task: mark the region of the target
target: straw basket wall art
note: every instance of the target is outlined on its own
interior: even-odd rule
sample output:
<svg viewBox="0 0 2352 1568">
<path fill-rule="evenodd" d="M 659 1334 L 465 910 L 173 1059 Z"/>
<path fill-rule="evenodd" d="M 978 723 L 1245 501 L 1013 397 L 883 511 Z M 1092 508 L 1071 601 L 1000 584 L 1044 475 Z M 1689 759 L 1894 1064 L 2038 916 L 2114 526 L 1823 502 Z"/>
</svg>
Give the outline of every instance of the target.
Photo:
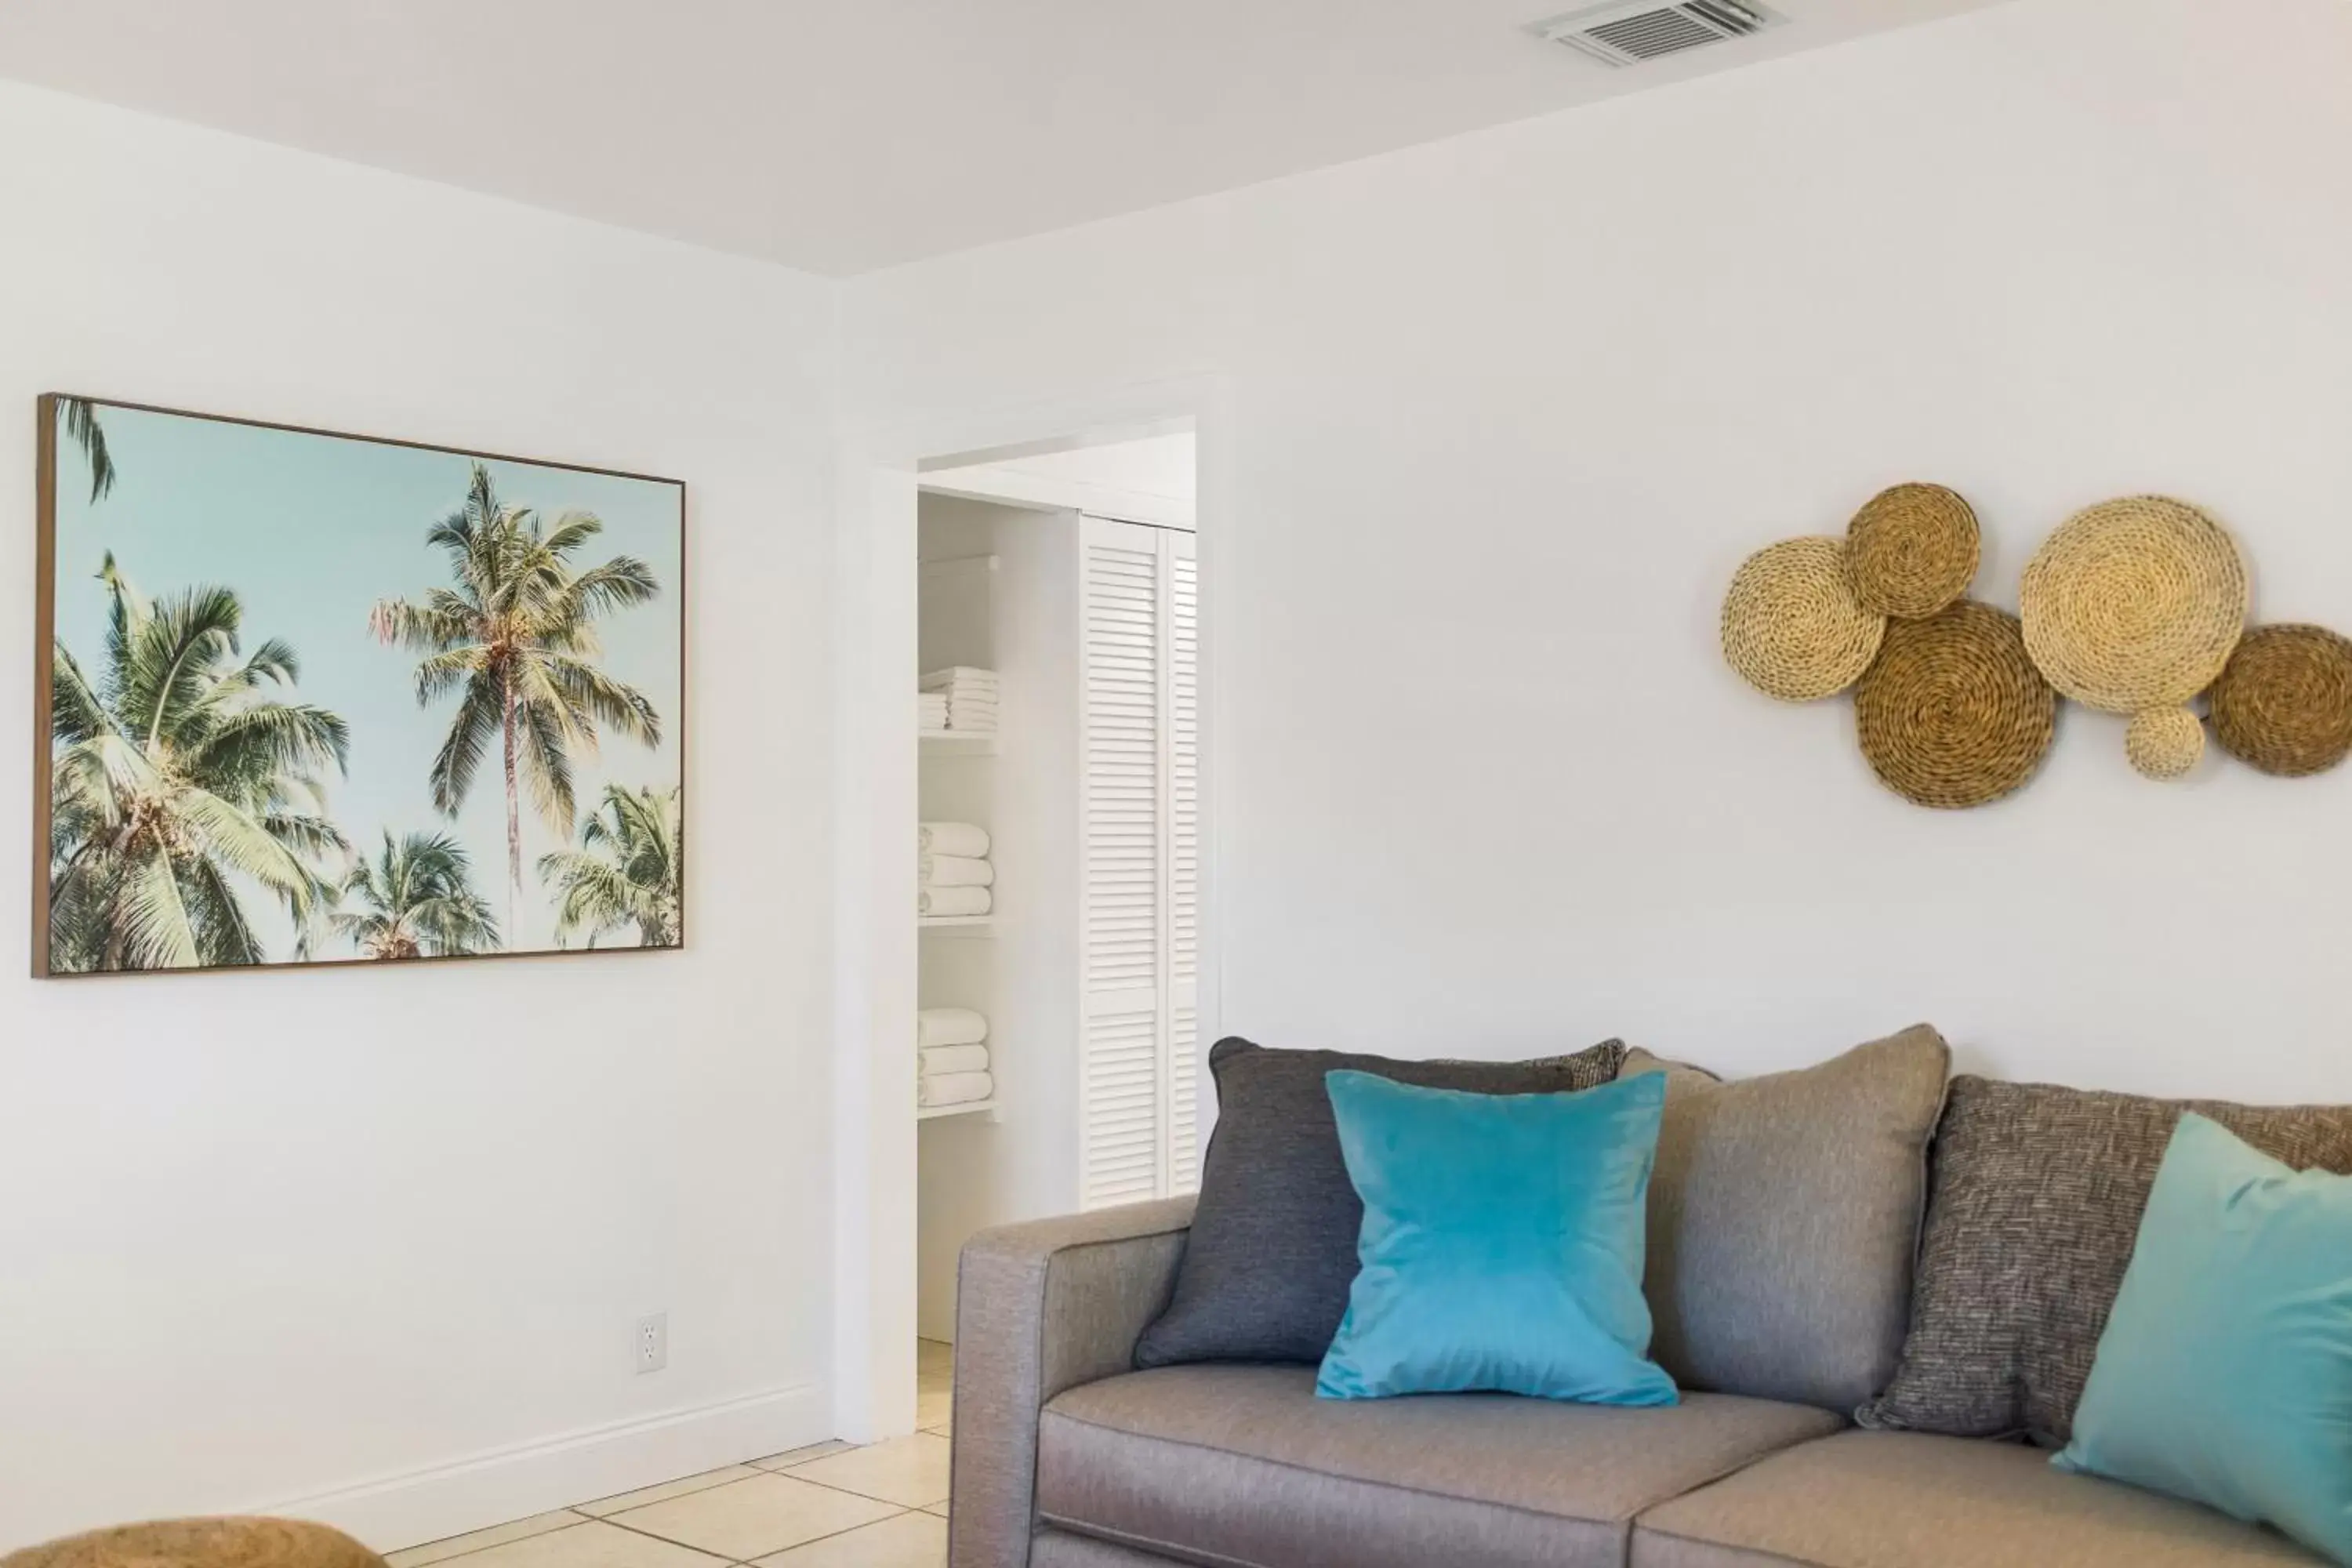
<svg viewBox="0 0 2352 1568">
<path fill-rule="evenodd" d="M 2249 606 L 2249 580 L 2235 544 L 2218 523 L 2192 505 L 2161 497 L 2137 497 L 2101 503 L 2076 514 L 2051 534 L 2025 568 L 2020 592 L 2026 647 L 2059 692 L 2089 707 L 2134 716 L 2182 706 L 2213 684 L 2242 637 Z M 2179 747 L 2150 749 L 2158 727 L 2154 721 L 2139 726 L 2143 745 L 2126 750 L 2151 777 L 2179 776 Z M 2186 732 L 2176 719 L 2162 727 L 2177 737 Z"/>
<path fill-rule="evenodd" d="M 2210 693 L 2215 736 L 2222 750 L 2263 772 L 2283 776 L 2304 776 L 2334 768 L 2352 751 L 2352 640 L 2315 626 L 2282 625 L 2259 628 L 2244 637 Z"/>
<path fill-rule="evenodd" d="M 2138 495 L 2079 510 L 2044 539 L 2021 574 L 2019 616 L 1967 598 L 1982 555 L 1979 520 L 1966 500 L 1943 486 L 1909 482 L 1882 491 L 1856 513 L 1844 537 L 1808 536 L 1765 547 L 1740 566 L 1724 603 L 1721 637 L 1727 663 L 1755 688 L 1785 701 L 1811 701 L 1853 690 L 1857 742 L 1871 770 L 1889 789 L 1919 805 L 1950 809 L 1990 804 L 2029 783 L 2053 742 L 2059 698 L 2127 717 L 2123 750 L 2131 767 L 2151 780 L 2176 780 L 2195 772 L 2206 750 L 2206 705 L 2218 749 L 2265 773 L 2291 778 L 2327 771 L 2352 755 L 2352 640 L 2316 626 L 2248 626 L 2250 574 L 2231 535 L 2200 508 L 2171 498 Z"/>
</svg>

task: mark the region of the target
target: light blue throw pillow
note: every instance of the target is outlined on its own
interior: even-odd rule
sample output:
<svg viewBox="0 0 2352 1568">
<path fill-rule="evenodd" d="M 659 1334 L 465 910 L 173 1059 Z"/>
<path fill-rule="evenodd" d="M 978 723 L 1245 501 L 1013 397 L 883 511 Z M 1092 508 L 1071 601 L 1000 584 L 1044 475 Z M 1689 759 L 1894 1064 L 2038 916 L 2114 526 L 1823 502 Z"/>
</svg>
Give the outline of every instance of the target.
<svg viewBox="0 0 2352 1568">
<path fill-rule="evenodd" d="M 2214 1121 L 2192 1113 L 2182 1116 L 2158 1173 L 2127 1271 L 2099 1345 L 2067 1447 L 2053 1461 L 2063 1470 L 2097 1475 L 2200 1502 L 2243 1520 L 2265 1522 L 2340 1563 L 2352 1564 L 2352 1177 L 2295 1170 L 2252 1148 Z"/>
<path fill-rule="evenodd" d="M 1357 1274 L 1345 1317 L 1320 1366 L 1317 1394 L 1339 1400 L 1480 1389 L 1613 1405 L 1666 1405 L 1678 1399 L 1673 1380 L 1646 1356 L 1653 1324 L 1643 1293 L 1646 1197 L 1665 1093 L 1664 1075 L 1651 1074 L 1579 1092 L 1495 1096 L 1416 1087 L 1344 1069 L 1326 1075 L 1347 1171 L 1364 1204 Z"/>
</svg>

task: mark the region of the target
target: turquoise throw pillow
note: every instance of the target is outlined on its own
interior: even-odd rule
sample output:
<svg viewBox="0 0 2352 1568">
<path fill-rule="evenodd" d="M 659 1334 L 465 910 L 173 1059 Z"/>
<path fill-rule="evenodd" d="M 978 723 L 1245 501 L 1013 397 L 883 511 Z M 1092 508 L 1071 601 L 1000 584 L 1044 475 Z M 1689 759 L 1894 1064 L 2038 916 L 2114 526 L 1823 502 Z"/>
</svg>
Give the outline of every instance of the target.
<svg viewBox="0 0 2352 1568">
<path fill-rule="evenodd" d="M 1646 1198 L 1665 1092 L 1664 1075 L 1647 1075 L 1579 1092 L 1493 1096 L 1417 1087 L 1344 1069 L 1326 1077 L 1348 1173 L 1364 1205 L 1357 1273 L 1345 1317 L 1320 1366 L 1317 1394 L 1340 1400 L 1480 1389 L 1613 1405 L 1671 1405 L 1678 1397 L 1673 1380 L 1646 1356 L 1653 1324 L 1643 1293 Z"/>
<path fill-rule="evenodd" d="M 2192 1113 L 2183 1115 L 2160 1165 L 2126 1277 L 2099 1344 L 2068 1446 L 2053 1461 L 2063 1470 L 2097 1475 L 2203 1503 L 2241 1519 L 2268 1523 L 2340 1563 L 2352 1564 L 2352 1177 L 2295 1170 L 2252 1148 L 2216 1122 Z"/>
</svg>

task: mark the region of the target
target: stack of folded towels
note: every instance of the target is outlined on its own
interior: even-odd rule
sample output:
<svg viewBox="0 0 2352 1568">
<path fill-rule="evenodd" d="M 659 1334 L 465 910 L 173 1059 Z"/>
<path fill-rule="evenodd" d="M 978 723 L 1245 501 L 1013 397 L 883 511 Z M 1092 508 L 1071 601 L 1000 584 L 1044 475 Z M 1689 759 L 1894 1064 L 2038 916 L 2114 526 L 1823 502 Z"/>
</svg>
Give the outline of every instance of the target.
<svg viewBox="0 0 2352 1568">
<path fill-rule="evenodd" d="M 998 726 L 998 678 L 993 671 L 968 667 L 953 667 L 928 673 L 920 679 L 920 691 L 925 697 L 942 696 L 945 703 L 945 728 L 955 732 L 994 733 Z"/>
<path fill-rule="evenodd" d="M 919 714 L 919 731 L 925 732 L 943 731 L 947 729 L 948 710 L 948 700 L 945 692 L 919 692 L 918 705 Z"/>
<path fill-rule="evenodd" d="M 921 1010 L 918 1014 L 919 1079 L 918 1105 L 926 1108 L 971 1103 L 988 1100 L 993 1093 L 993 1079 L 989 1068 L 988 1026 L 984 1016 L 972 1009 L 950 1007 Z"/>
<path fill-rule="evenodd" d="M 989 859 L 990 836 L 976 825 L 950 822 L 923 822 L 919 826 L 919 913 L 925 917 L 974 916 L 990 914 L 992 905 L 993 866 Z"/>
</svg>

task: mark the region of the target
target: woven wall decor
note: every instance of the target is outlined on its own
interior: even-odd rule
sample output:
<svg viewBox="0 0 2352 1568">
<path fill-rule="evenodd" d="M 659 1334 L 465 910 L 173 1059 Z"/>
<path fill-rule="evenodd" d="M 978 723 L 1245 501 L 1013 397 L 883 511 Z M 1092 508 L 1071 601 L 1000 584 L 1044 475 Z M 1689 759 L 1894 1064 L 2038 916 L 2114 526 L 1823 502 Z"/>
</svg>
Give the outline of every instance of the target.
<svg viewBox="0 0 2352 1568">
<path fill-rule="evenodd" d="M 2214 681 L 2242 636 L 2250 596 L 2246 572 L 2233 542 L 2213 519 L 2184 502 L 2158 496 L 2108 501 L 2077 513 L 2051 534 L 2025 568 L 2021 594 L 2024 639 L 2035 665 L 2061 693 L 2092 707 L 2127 714 L 2184 703 Z"/>
<path fill-rule="evenodd" d="M 1727 661 L 1744 679 L 1767 694 L 1788 701 L 1806 701 L 1832 696 L 1858 680 L 1877 652 L 1887 625 L 1884 616 L 1865 610 L 1855 598 L 1843 542 L 1833 537 L 1813 536 L 1783 541 L 1751 554 L 1736 574 L 1722 607 L 1721 642 Z"/>
<path fill-rule="evenodd" d="M 1943 809 L 1981 805 L 2011 793 L 2031 779 L 2053 742 L 2056 696 L 2028 657 L 2019 620 L 1991 606 L 1963 599 L 1927 619 L 1890 621 L 1879 656 L 1855 689 L 1857 735 L 1863 753 L 1883 784 L 1916 804 Z"/>
<path fill-rule="evenodd" d="M 1980 559 L 1980 533 L 1975 513 L 1958 494 L 1942 486 L 1907 482 L 1882 491 L 1859 511 L 1847 530 L 1848 557 L 1859 601 L 1865 609 L 1894 616 L 1917 618 L 1933 615 L 1962 597 L 1973 580 Z"/>
<path fill-rule="evenodd" d="M 2210 692 L 2215 738 L 2225 751 L 2267 773 L 2300 777 L 2333 768 L 2352 752 L 2352 640 L 2314 625 L 2275 625 L 2258 628 L 2245 636 Z"/>
<path fill-rule="evenodd" d="M 2126 731 L 2126 747 L 2127 760 L 2137 772 L 2148 778 L 2163 781 L 2178 779 L 2194 769 L 2203 753 L 2205 742 L 2203 724 L 2189 708 L 2151 708 L 2133 716 Z"/>
</svg>

